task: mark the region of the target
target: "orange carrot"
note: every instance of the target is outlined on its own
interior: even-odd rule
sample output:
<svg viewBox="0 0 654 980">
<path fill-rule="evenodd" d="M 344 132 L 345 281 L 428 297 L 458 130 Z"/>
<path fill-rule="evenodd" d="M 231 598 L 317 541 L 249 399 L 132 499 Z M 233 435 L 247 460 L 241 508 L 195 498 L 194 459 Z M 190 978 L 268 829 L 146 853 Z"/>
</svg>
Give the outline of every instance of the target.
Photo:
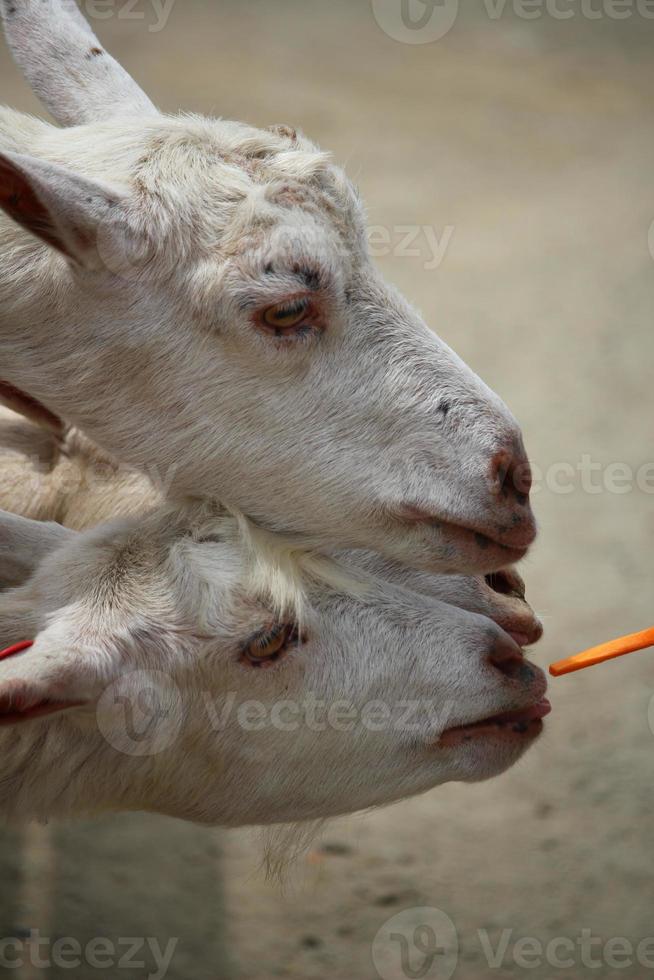
<svg viewBox="0 0 654 980">
<path fill-rule="evenodd" d="M 550 665 L 549 671 L 551 675 L 558 676 L 570 673 L 615 658 L 643 649 L 654 646 L 654 627 L 621 637 L 589 649 L 578 654 Z"/>
</svg>

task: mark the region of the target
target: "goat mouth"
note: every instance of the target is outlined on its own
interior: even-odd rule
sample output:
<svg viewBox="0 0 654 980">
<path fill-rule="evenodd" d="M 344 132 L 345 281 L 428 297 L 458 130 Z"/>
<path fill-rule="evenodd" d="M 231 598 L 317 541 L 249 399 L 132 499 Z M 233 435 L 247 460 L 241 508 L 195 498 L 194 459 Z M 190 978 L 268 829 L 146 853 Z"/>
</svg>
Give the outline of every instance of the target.
<svg viewBox="0 0 654 980">
<path fill-rule="evenodd" d="M 475 722 L 447 729 L 441 736 L 438 743 L 439 747 L 453 747 L 479 738 L 490 737 L 499 737 L 503 739 L 522 739 L 527 740 L 535 738 L 543 731 L 543 720 L 551 711 L 551 705 L 547 697 L 529 707 L 490 716 Z"/>
<path fill-rule="evenodd" d="M 416 526 L 431 527 L 440 531 L 450 544 L 455 545 L 464 552 L 473 556 L 477 564 L 482 557 L 484 565 L 492 567 L 497 564 L 497 556 L 500 556 L 500 565 L 514 565 L 525 556 L 536 536 L 536 528 L 531 521 L 525 522 L 525 527 L 519 533 L 517 529 L 510 530 L 510 538 L 503 537 L 499 529 L 495 531 L 452 520 L 449 516 L 441 515 L 425 510 L 418 506 L 409 504 L 402 506 L 396 514 L 403 522 Z"/>
</svg>

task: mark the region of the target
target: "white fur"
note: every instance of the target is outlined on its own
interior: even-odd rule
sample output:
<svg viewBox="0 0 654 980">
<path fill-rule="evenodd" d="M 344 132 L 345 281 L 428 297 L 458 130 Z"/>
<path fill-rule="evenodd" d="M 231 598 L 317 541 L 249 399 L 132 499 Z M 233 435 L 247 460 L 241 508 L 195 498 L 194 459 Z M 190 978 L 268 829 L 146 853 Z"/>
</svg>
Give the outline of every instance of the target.
<svg viewBox="0 0 654 980">
<path fill-rule="evenodd" d="M 541 629 L 514 581 L 511 594 L 499 595 L 481 578 L 437 576 L 411 570 L 366 553 L 335 553 L 320 559 L 300 553 L 286 539 L 263 536 L 243 518 L 202 502 L 173 510 L 160 507 L 77 535 L 13 517 L 0 517 L 0 578 L 14 549 L 30 544 L 33 568 L 24 557 L 22 586 L 0 596 L 0 646 L 35 638 L 34 648 L 0 664 L 0 722 L 10 710 L 49 700 L 85 703 L 82 707 L 4 730 L 0 738 L 0 812 L 9 817 L 49 817 L 121 809 L 148 809 L 201 822 L 234 826 L 315 819 L 385 803 L 447 781 L 485 779 L 511 765 L 531 741 L 522 735 L 502 734 L 447 747 L 438 744 L 444 729 L 536 702 L 546 686 L 541 672 L 526 664 L 518 676 L 507 676 L 488 661 L 495 649 L 512 645 L 501 626 L 535 640 Z M 27 423 L 20 450 L 12 441 L 14 474 L 20 466 L 44 517 L 46 500 L 60 502 L 63 470 L 79 469 L 78 483 L 89 487 L 96 511 L 135 504 L 134 485 L 86 441 L 68 434 L 68 450 L 45 472 L 39 468 L 45 450 L 40 436 L 30 454 Z M 293 618 L 297 595 L 302 594 L 302 642 L 271 667 L 258 670 L 243 661 L 243 650 L 254 635 L 275 620 Z M 135 741 L 129 720 L 145 696 L 150 698 L 144 720 L 153 722 L 150 741 Z M 263 727 L 249 731 L 238 711 L 257 701 Z M 386 723 L 370 729 L 370 702 L 382 702 L 388 712 Z M 272 721 L 286 701 L 297 726 L 290 732 Z M 416 702 L 411 727 L 400 724 L 408 702 Z M 0 503 L 14 506 L 16 479 Z M 267 586 L 285 582 L 283 603 Z M 348 703 L 329 721 L 326 712 L 344 699 Z M 16 581 L 16 568 L 9 567 L 9 585 Z"/>
<path fill-rule="evenodd" d="M 216 498 L 270 530 L 295 534 L 302 545 L 368 547 L 421 567 L 448 572 L 489 572 L 521 557 L 536 534 L 529 504 L 497 475 L 526 465 L 519 428 L 505 405 L 425 324 L 417 312 L 380 277 L 369 256 L 362 202 L 342 171 L 306 139 L 285 128 L 261 131 L 239 123 L 189 116 L 158 116 L 106 56 L 89 58 L 91 43 L 69 1 L 1 0 L 10 41 L 20 63 L 56 115 L 72 126 L 61 128 L 0 108 L 0 203 L 9 217 L 0 221 L 0 360 L 3 378 L 78 426 L 108 452 L 157 478 L 170 499 Z M 297 295 L 312 301 L 304 333 L 279 338 L 261 327 L 262 312 Z M 96 66 L 79 81 L 80 66 Z M 100 63 L 108 65 L 106 77 L 94 71 Z M 110 98 L 116 113 L 103 112 Z"/>
</svg>

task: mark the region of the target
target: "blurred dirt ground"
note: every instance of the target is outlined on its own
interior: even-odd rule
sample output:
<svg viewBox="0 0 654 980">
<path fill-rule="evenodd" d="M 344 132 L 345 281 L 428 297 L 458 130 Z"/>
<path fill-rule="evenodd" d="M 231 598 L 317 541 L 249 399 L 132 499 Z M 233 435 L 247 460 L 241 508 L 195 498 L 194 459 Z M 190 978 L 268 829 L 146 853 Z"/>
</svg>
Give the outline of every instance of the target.
<svg viewBox="0 0 654 980">
<path fill-rule="evenodd" d="M 647 236 L 654 217 L 654 22 L 635 12 L 628 19 L 586 18 L 572 2 L 573 18 L 525 20 L 508 11 L 493 20 L 482 4 L 463 4 L 453 30 L 433 45 L 398 44 L 379 29 L 367 0 L 178 0 L 164 30 L 153 33 L 149 0 L 138 0 L 146 21 L 113 16 L 96 25 L 102 37 L 163 107 L 214 113 L 267 125 L 278 121 L 301 127 L 345 164 L 367 198 L 372 223 L 390 232 L 390 253 L 379 258 L 386 273 L 421 307 L 430 323 L 506 399 L 524 426 L 529 452 L 543 479 L 535 501 L 542 526 L 541 540 L 524 568 L 531 601 L 544 615 L 548 631 L 535 655 L 542 663 L 654 621 L 654 494 L 654 465 L 631 489 L 612 464 L 625 463 L 635 472 L 654 459 L 653 329 L 654 267 Z M 281 890 L 256 873 L 262 850 L 249 833 L 222 836 L 229 945 L 243 979 L 376 980 L 370 946 L 387 918 L 409 907 L 436 906 L 455 922 L 461 949 L 455 980 L 621 976 L 635 980 L 654 975 L 654 957 L 639 964 L 582 944 L 585 929 L 603 942 L 625 936 L 634 946 L 654 934 L 654 739 L 647 716 L 654 689 L 654 654 L 644 653 L 552 683 L 554 711 L 543 739 L 511 773 L 484 785 L 444 787 L 390 809 L 333 823 Z M 217 835 L 146 818 L 125 818 L 97 831 L 100 856 L 94 873 L 94 828 L 66 833 L 67 889 L 57 909 L 73 909 L 58 934 L 75 935 L 76 910 L 119 909 L 126 936 L 142 929 L 178 930 L 185 951 L 168 976 L 222 978 L 233 974 L 220 961 L 223 895 L 217 876 Z M 426 236 L 415 242 L 419 255 L 398 254 L 402 225 L 426 226 L 451 237 L 442 263 L 434 270 Z M 528 969 L 515 953 L 518 939 L 574 941 L 569 967 L 532 956 Z M 2 100 L 29 111 L 36 107 L 3 49 L 0 66 Z M 2 858 L 5 886 L 12 895 L 21 878 L 15 842 L 7 837 Z M 501 966 L 488 964 L 482 929 L 492 947 L 507 940 Z M 147 894 L 166 918 L 143 914 Z M 122 838 L 135 856 L 121 867 Z M 426 976 L 444 980 L 438 966 Z"/>
</svg>

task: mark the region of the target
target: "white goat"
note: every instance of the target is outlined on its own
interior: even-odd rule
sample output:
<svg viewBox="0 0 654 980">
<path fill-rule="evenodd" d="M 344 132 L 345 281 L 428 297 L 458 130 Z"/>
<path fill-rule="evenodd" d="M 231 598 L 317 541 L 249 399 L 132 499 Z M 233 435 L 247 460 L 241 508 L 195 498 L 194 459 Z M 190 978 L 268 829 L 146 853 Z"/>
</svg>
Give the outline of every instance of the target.
<svg viewBox="0 0 654 980">
<path fill-rule="evenodd" d="M 493 589 L 483 578 L 429 575 L 361 552 L 319 557 L 298 554 L 284 537 L 269 535 L 209 504 L 190 503 L 174 512 L 160 507 L 145 516 L 122 519 L 81 534 L 9 515 L 0 516 L 0 586 L 24 584 L 0 596 L 0 646 L 34 639 L 33 647 L 0 663 L 0 724 L 7 727 L 1 736 L 0 813 L 13 818 L 64 816 L 105 810 L 146 809 L 215 825 L 269 824 L 325 817 L 376 805 L 425 790 L 444 781 L 485 779 L 509 767 L 536 738 L 547 710 L 544 674 L 525 660 L 518 645 L 535 641 L 542 631 L 512 573 L 499 573 Z M 60 513 L 65 486 L 88 487 L 98 516 L 104 507 L 134 506 L 139 496 L 131 477 L 126 483 L 88 443 L 69 434 L 66 451 L 45 468 L 47 438 L 5 415 L 5 432 L 14 433 L 0 460 L 13 460 L 11 485 L 0 493 L 0 504 L 16 506 L 18 499 L 47 518 L 50 505 Z M 15 489 L 22 483 L 31 493 L 19 499 Z"/>
<path fill-rule="evenodd" d="M 66 129 L 0 108 L 0 207 L 5 212 L 0 223 L 0 392 L 57 426 L 58 415 L 70 420 L 116 457 L 156 476 L 171 497 L 220 499 L 269 529 L 295 534 L 312 544 L 370 547 L 420 567 L 449 572 L 489 572 L 520 559 L 536 535 L 528 499 L 530 477 L 518 426 L 504 405 L 425 324 L 403 298 L 382 281 L 370 258 L 361 202 L 343 173 L 310 142 L 284 126 L 262 131 L 238 123 L 190 116 L 163 116 L 99 43 L 71 0 L 0 0 L 0 10 L 11 49 L 37 93 Z"/>
</svg>

